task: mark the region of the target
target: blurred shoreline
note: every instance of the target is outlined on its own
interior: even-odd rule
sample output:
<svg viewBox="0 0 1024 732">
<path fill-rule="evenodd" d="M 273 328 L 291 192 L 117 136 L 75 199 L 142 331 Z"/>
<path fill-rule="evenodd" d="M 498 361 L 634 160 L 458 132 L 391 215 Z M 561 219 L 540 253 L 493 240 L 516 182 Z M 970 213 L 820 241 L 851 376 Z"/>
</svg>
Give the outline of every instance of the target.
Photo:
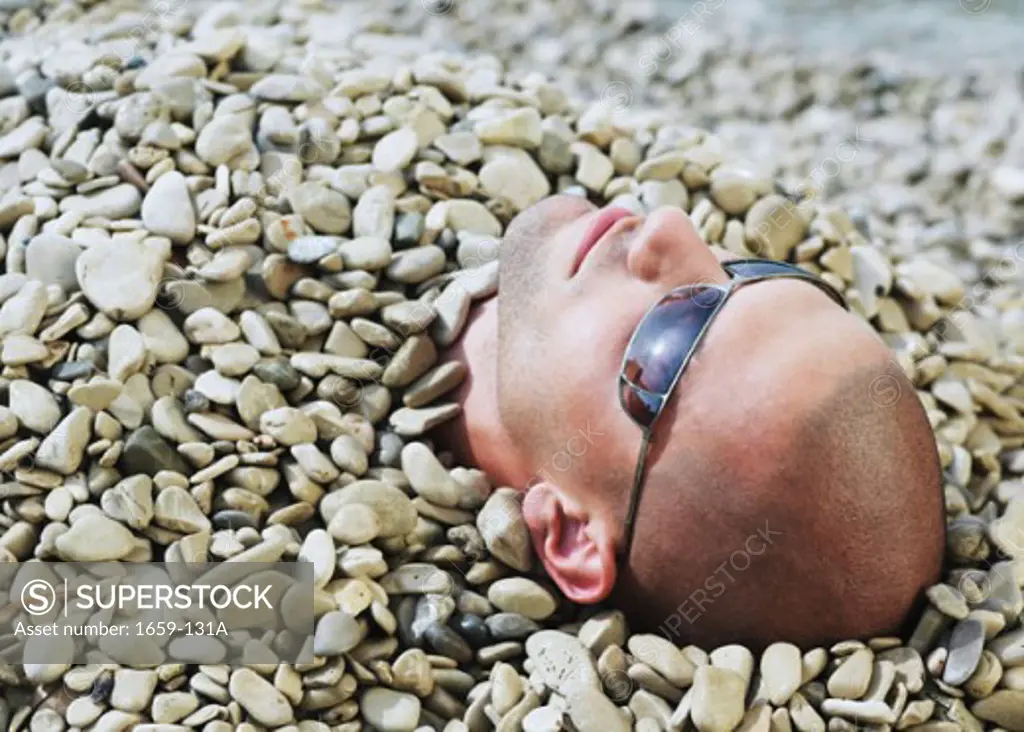
<svg viewBox="0 0 1024 732">
<path fill-rule="evenodd" d="M 670 18 L 689 18 L 691 24 L 727 23 L 737 29 L 740 36 L 769 45 L 783 45 L 821 63 L 841 63 L 850 56 L 877 55 L 898 57 L 904 65 L 919 66 L 924 71 L 947 70 L 954 73 L 978 66 L 995 64 L 1015 68 L 1022 67 L 1021 41 L 1024 30 L 1024 4 L 995 0 L 861 0 L 842 2 L 838 0 L 660 0 L 661 11 Z"/>
</svg>

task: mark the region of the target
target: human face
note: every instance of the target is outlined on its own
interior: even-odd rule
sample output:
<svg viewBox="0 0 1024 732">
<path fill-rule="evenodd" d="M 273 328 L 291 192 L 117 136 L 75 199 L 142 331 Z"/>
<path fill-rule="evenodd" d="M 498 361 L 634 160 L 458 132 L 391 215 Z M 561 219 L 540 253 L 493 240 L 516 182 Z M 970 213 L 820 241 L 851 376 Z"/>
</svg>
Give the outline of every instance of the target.
<svg viewBox="0 0 1024 732">
<path fill-rule="evenodd" d="M 507 478 L 520 486 L 540 479 L 559 482 L 562 489 L 586 500 L 590 518 L 621 525 L 625 517 L 625 498 L 640 445 L 640 433 L 620 408 L 616 381 L 623 353 L 644 313 L 670 289 L 683 285 L 726 285 L 730 280 L 716 256 L 697 234 L 683 210 L 664 206 L 643 217 L 613 206 L 600 209 L 578 196 L 555 196 L 523 212 L 509 225 L 502 251 L 498 306 L 498 408 L 504 425 L 531 472 Z M 763 329 L 765 308 L 775 312 L 791 308 L 807 312 L 806 301 L 836 309 L 822 292 L 799 281 L 773 282 L 740 292 L 715 327 L 714 340 L 732 350 L 760 347 L 763 337 L 745 331 Z M 728 398 L 729 386 L 721 376 L 707 379 L 694 372 L 687 385 Z M 583 443 L 570 441 L 582 430 L 591 437 Z M 599 487 L 617 483 L 619 490 L 602 493 Z M 737 380 L 745 378 L 739 366 L 730 369 Z M 619 543 L 622 538 L 620 529 L 608 529 Z"/>
<path fill-rule="evenodd" d="M 598 208 L 581 197 L 564 195 L 548 198 L 520 214 L 509 226 L 502 249 L 498 305 L 498 404 L 502 422 L 533 471 L 542 470 L 572 437 L 590 426 L 586 459 L 574 459 L 571 467 L 564 470 L 566 460 L 557 458 L 547 472 L 563 480 L 576 473 L 583 480 L 602 463 L 632 464 L 636 454 L 615 433 L 622 414 L 617 402 L 615 380 L 625 346 L 645 311 L 672 286 L 691 283 L 726 283 L 729 279 L 710 250 L 699 238 L 683 210 L 664 207 L 644 217 L 618 207 Z M 517 482 L 529 482 L 531 475 L 517 476 Z"/>
</svg>

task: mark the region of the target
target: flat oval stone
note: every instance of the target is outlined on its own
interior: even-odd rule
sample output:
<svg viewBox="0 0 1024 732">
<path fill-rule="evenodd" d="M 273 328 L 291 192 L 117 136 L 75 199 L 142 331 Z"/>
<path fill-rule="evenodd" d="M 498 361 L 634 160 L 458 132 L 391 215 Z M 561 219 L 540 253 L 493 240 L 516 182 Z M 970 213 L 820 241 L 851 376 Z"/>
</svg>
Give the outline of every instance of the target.
<svg viewBox="0 0 1024 732">
<path fill-rule="evenodd" d="M 366 625 L 344 611 L 333 611 L 327 613 L 319 619 L 314 635 L 313 649 L 316 656 L 337 656 L 352 650 L 360 644 L 365 636 L 367 630 Z"/>
<path fill-rule="evenodd" d="M 364 719 L 381 732 L 413 732 L 419 721 L 421 704 L 419 699 L 414 695 L 381 687 L 375 687 L 364 692 L 360 699 L 359 707 Z"/>
<path fill-rule="evenodd" d="M 424 632 L 424 638 L 437 653 L 455 660 L 461 664 L 469 663 L 473 657 L 473 651 L 469 644 L 457 633 L 447 626 L 435 622 L 428 625 Z"/>
<path fill-rule="evenodd" d="M 532 580 L 522 577 L 512 577 L 498 580 L 492 584 L 488 590 L 487 597 L 495 606 L 504 611 L 520 613 L 526 617 L 535 620 L 543 620 L 553 614 L 557 606 L 556 600 L 548 591 Z"/>
<path fill-rule="evenodd" d="M 985 629 L 979 620 L 968 618 L 959 622 L 954 626 L 949 643 L 949 651 L 943 674 L 943 681 L 952 686 L 959 686 L 968 680 L 973 674 L 977 668 L 985 645 Z"/>
<path fill-rule="evenodd" d="M 396 487 L 380 481 L 372 480 L 361 480 L 330 493 L 321 501 L 320 510 L 325 519 L 330 522 L 336 512 L 344 506 L 352 504 L 362 504 L 373 510 L 380 524 L 379 535 L 383 537 L 406 535 L 415 528 L 417 517 L 416 510 L 408 496 Z"/>
</svg>

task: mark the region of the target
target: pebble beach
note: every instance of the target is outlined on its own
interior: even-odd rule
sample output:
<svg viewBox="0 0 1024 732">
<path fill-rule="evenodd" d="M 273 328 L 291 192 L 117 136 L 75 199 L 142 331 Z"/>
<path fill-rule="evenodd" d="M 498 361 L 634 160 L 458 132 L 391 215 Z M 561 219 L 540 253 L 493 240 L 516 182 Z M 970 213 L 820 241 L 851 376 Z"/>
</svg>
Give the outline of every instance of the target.
<svg viewBox="0 0 1024 732">
<path fill-rule="evenodd" d="M 313 569 L 315 620 L 311 664 L 277 661 L 274 633 L 252 630 L 209 641 L 202 663 L 179 660 L 172 642 L 102 648 L 85 664 L 0 662 L 0 727 L 12 730 L 382 732 L 788 732 L 1024 730 L 1024 68 L 1010 35 L 1019 14 L 983 0 L 951 1 L 944 26 L 924 24 L 931 56 L 880 35 L 868 44 L 822 40 L 830 25 L 747 0 L 676 2 L 276 1 L 0 0 L 0 561 L 16 568 L 34 561 L 309 562 Z M 516 491 L 437 448 L 430 431 L 460 414 L 451 396 L 467 374 L 444 353 L 462 332 L 473 304 L 495 294 L 502 233 L 517 212 L 558 191 L 643 211 L 666 204 L 684 208 L 710 247 L 796 263 L 828 280 L 889 345 L 927 410 L 942 460 L 948 529 L 945 572 L 904 637 L 850 638 L 828 647 L 700 647 L 674 621 L 662 635 L 635 633 L 615 607 L 575 606 L 562 597 L 534 558 Z M 883 406 L 913 396 L 882 382 L 863 396 Z M 3 598 L 5 622 L 25 617 L 13 596 Z M 884 31 L 887 17 L 869 2 L 863 11 Z"/>
</svg>

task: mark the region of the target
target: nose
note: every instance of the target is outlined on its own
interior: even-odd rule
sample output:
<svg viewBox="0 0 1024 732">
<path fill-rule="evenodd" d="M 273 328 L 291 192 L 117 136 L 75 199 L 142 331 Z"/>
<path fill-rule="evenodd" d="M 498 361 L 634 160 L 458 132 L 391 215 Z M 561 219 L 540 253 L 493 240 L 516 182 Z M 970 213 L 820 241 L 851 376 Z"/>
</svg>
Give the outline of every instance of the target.
<svg viewBox="0 0 1024 732">
<path fill-rule="evenodd" d="M 641 229 L 631 240 L 627 256 L 627 267 L 631 275 L 647 283 L 663 285 L 665 289 L 686 284 L 702 282 L 724 282 L 726 277 L 713 253 L 700 237 L 687 214 L 679 208 L 665 206 L 657 208 L 647 216 Z"/>
</svg>

